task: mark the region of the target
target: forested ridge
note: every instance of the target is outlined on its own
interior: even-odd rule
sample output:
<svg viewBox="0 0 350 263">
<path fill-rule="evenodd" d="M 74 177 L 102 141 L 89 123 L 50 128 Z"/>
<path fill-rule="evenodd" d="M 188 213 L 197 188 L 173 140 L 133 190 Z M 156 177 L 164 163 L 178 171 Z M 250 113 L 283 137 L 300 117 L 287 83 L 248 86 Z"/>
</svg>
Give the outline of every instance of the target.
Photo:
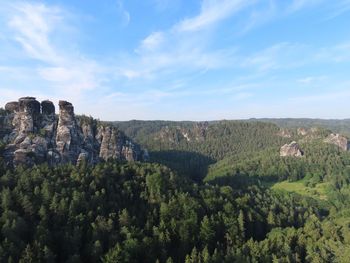
<svg viewBox="0 0 350 263">
<path fill-rule="evenodd" d="M 220 121 L 200 123 L 192 122 L 143 121 L 115 122 L 114 124 L 128 136 L 149 150 L 151 161 L 164 164 L 177 171 L 190 177 L 195 180 L 200 181 L 206 176 L 208 166 L 226 157 L 227 155 L 252 153 L 273 147 L 277 148 L 290 140 L 277 135 L 280 129 L 277 125 L 268 123 L 259 122 L 237 121 Z"/>
<path fill-rule="evenodd" d="M 51 167 L 46 164 L 8 169 L 0 156 L 0 262 L 197 262 L 350 262 L 350 153 L 322 141 L 328 131 L 320 129 L 316 137 L 302 137 L 291 131 L 292 137 L 288 138 L 278 135 L 280 128 L 274 124 L 257 122 L 224 121 L 205 124 L 165 122 L 136 122 L 132 125 L 124 123 L 115 124 L 129 136 L 149 150 L 151 158 L 149 163 L 114 161 L 102 162 L 93 166 L 83 162 L 77 166 L 63 165 Z M 302 158 L 279 157 L 279 147 L 295 139 L 306 154 Z M 0 154 L 4 147 L 0 145 Z"/>
</svg>

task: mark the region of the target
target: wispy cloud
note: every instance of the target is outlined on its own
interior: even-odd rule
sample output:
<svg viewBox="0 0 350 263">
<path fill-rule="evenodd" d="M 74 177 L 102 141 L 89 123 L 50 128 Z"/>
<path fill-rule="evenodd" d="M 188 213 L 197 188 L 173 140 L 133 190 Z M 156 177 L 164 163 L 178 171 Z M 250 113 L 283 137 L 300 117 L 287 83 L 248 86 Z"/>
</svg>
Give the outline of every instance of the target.
<svg viewBox="0 0 350 263">
<path fill-rule="evenodd" d="M 165 40 L 165 36 L 163 32 L 154 32 L 152 33 L 144 39 L 141 42 L 139 49 L 136 50 L 137 53 L 140 53 L 144 51 L 153 51 L 157 49 L 162 45 Z"/>
<path fill-rule="evenodd" d="M 29 60 L 33 59 L 40 63 L 34 68 L 32 68 L 33 73 L 40 79 L 46 82 L 48 86 L 56 90 L 56 92 L 67 95 L 73 93 L 77 95 L 83 90 L 90 90 L 100 86 L 103 79 L 102 73 L 103 70 L 101 65 L 95 61 L 85 58 L 77 52 L 69 51 L 69 45 L 65 46 L 53 42 L 54 36 L 61 33 L 67 28 L 66 20 L 68 16 L 66 11 L 56 6 L 47 6 L 41 3 L 15 2 L 7 6 L 6 12 L 9 18 L 7 23 L 9 32 L 8 39 L 17 42 L 24 55 L 23 59 Z M 12 67 L 11 71 L 19 71 L 18 67 Z"/>
<path fill-rule="evenodd" d="M 288 7 L 287 11 L 290 12 L 295 12 L 305 8 L 308 8 L 317 5 L 318 5 L 325 1 L 323 0 L 293 0 L 289 6 Z"/>
<path fill-rule="evenodd" d="M 323 82 L 323 81 L 327 80 L 327 76 L 320 75 L 322 76 L 309 76 L 298 79 L 297 82 L 302 84 L 303 85 L 307 85 L 316 84 L 314 83 L 319 84 Z"/>
<path fill-rule="evenodd" d="M 119 17 L 121 20 L 121 22 L 122 26 L 126 27 L 130 22 L 131 17 L 129 12 L 125 9 L 124 4 L 122 0 L 117 0 L 116 2 L 117 10 Z"/>
<path fill-rule="evenodd" d="M 261 72 L 265 72 L 284 68 L 288 68 L 300 66 L 304 64 L 306 59 L 304 54 L 308 53 L 309 47 L 304 45 L 284 42 L 278 43 L 271 46 L 255 53 L 245 59 L 242 59 L 242 66 L 255 69 Z"/>
<path fill-rule="evenodd" d="M 172 9 L 172 10 L 176 9 L 180 6 L 181 2 L 181 0 L 152 0 L 152 2 L 155 6 L 158 11 L 163 11 Z"/>
<path fill-rule="evenodd" d="M 57 63 L 61 60 L 59 55 L 52 46 L 49 40 L 49 36 L 57 25 L 62 21 L 62 12 L 58 7 L 49 8 L 42 4 L 33 4 L 18 2 L 20 3 L 13 4 L 9 6 L 10 10 L 9 10 L 12 15 L 8 23 L 10 28 L 14 34 L 14 38 L 23 48 L 30 57 L 47 62 Z"/>
<path fill-rule="evenodd" d="M 323 47 L 319 49 L 315 52 L 314 56 L 316 60 L 333 62 L 338 63 L 347 62 L 345 61 L 350 61 L 350 42 L 342 42 L 344 43 L 339 43 L 335 45 L 326 47 Z"/>
<path fill-rule="evenodd" d="M 328 19 L 333 19 L 350 11 L 350 0 L 341 0 L 343 1 L 336 2 L 334 5 L 334 7 Z"/>
<path fill-rule="evenodd" d="M 236 13 L 255 1 L 231 0 L 203 0 L 199 14 L 189 18 L 183 19 L 166 30 L 153 32 L 144 38 L 137 47 L 134 54 L 129 54 L 120 59 L 122 65 L 116 71 L 130 79 L 143 78 L 152 78 L 155 73 L 158 77 L 176 71 L 179 75 L 182 72 L 190 73 L 224 67 L 228 60 L 231 64 L 234 59 L 233 55 L 236 51 L 236 47 L 233 47 L 213 50 L 208 48 L 213 37 L 212 26 Z"/>
<path fill-rule="evenodd" d="M 253 3 L 256 1 L 248 0 L 203 0 L 201 8 L 201 12 L 197 16 L 190 18 L 185 19 L 175 26 L 176 29 L 180 31 L 195 31 L 199 30 L 204 29 L 231 16 L 235 13 L 241 10 L 248 5 Z"/>
<path fill-rule="evenodd" d="M 108 0 L 100 12 L 83 14 L 94 20 L 93 25 L 81 25 L 80 14 L 70 12 L 91 12 L 90 7 L 85 10 L 78 10 L 73 7 L 53 4 L 43 1 L 9 1 L 0 7 L 0 75 L 3 98 L 25 95 L 26 90 L 40 98 L 47 96 L 72 100 L 82 112 L 109 119 L 146 118 L 160 116 L 158 108 L 165 109 L 163 117 L 181 104 L 185 115 L 193 105 L 192 119 L 202 114 L 201 107 L 212 102 L 223 117 L 238 104 L 254 105 L 246 113 L 257 112 L 253 102 L 259 98 L 266 98 L 268 93 L 274 93 L 272 97 L 284 97 L 287 90 L 286 100 L 292 110 L 294 104 L 305 105 L 310 102 L 318 102 L 330 97 L 333 101 L 349 95 L 343 91 L 350 88 L 337 81 L 337 77 L 347 78 L 345 72 L 327 71 L 331 67 L 344 68 L 350 61 L 350 45 L 345 37 L 330 40 L 323 46 L 309 38 L 307 42 L 302 38 L 294 38 L 271 33 L 279 31 L 287 20 L 299 19 L 308 12 L 313 13 L 315 6 L 319 12 L 343 14 L 350 8 L 350 0 L 340 0 L 330 4 L 324 0 L 291 0 L 287 1 L 267 0 L 202 0 L 192 5 L 191 10 L 180 17 L 172 18 L 161 24 L 143 25 L 134 32 L 127 30 L 135 30 L 133 20 L 138 21 L 139 17 L 131 18 L 128 8 L 133 16 L 134 5 L 124 0 Z M 106 45 L 89 41 L 86 30 L 91 33 L 107 21 L 111 22 L 106 34 L 113 32 L 118 35 L 101 41 L 106 41 Z M 181 6 L 188 2 L 177 0 L 151 0 L 148 6 L 153 13 L 155 4 L 158 11 L 168 10 L 175 5 Z M 263 27 L 278 21 L 282 23 L 267 32 Z M 101 13 L 109 15 L 105 22 L 99 17 Z M 337 91 L 333 93 L 329 91 L 332 86 L 337 87 Z M 96 50 L 103 46 L 109 50 Z M 124 37 L 132 40 L 123 42 Z M 11 96 L 11 90 L 16 90 Z M 170 118 L 180 113 L 176 112 Z"/>
</svg>

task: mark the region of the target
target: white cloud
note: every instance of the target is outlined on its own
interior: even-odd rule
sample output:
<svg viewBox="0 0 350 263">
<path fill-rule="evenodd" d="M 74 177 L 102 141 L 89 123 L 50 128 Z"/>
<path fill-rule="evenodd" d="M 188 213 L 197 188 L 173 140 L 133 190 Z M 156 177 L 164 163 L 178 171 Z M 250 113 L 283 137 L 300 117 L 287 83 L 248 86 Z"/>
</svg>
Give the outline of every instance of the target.
<svg viewBox="0 0 350 263">
<path fill-rule="evenodd" d="M 288 7 L 288 12 L 296 12 L 302 9 L 314 6 L 322 3 L 325 0 L 293 0 L 291 4 Z"/>
<path fill-rule="evenodd" d="M 15 40 L 20 44 L 30 57 L 36 59 L 54 63 L 60 61 L 60 57 L 50 43 L 49 36 L 61 20 L 62 19 L 61 15 L 62 11 L 56 7 L 52 8 L 48 8 L 43 4 L 32 4 L 19 2 L 19 3 L 11 5 L 12 9 L 10 11 L 12 14 L 10 21 L 8 23 L 9 27 L 13 30 Z"/>
<path fill-rule="evenodd" d="M 119 64 L 116 71 L 119 75 L 123 76 L 129 79 L 151 79 L 164 77 L 175 72 L 181 77 L 182 74 L 195 74 L 199 72 L 204 72 L 208 70 L 221 68 L 226 66 L 235 62 L 234 56 L 236 52 L 236 47 L 232 47 L 214 50 L 208 47 L 215 33 L 210 30 L 212 25 L 234 14 L 254 1 L 233 0 L 203 0 L 201 4 L 201 9 L 198 15 L 183 20 L 175 24 L 166 30 L 153 32 L 144 38 L 139 44 L 134 53 L 118 58 Z"/>
<path fill-rule="evenodd" d="M 160 47 L 161 44 L 165 41 L 163 32 L 155 32 L 153 33 L 152 33 L 144 39 L 142 41 L 140 45 L 140 50 L 136 50 L 137 52 L 141 52 L 145 50 L 147 51 L 151 51 L 156 49 Z"/>
<path fill-rule="evenodd" d="M 335 1 L 333 9 L 330 15 L 327 19 L 332 19 L 349 12 L 350 10 L 350 0 L 344 0 L 336 2 Z"/>
<path fill-rule="evenodd" d="M 303 45 L 283 42 L 275 44 L 252 55 L 245 59 L 242 59 L 242 66 L 255 69 L 261 72 L 265 72 L 284 68 L 288 68 L 300 66 L 304 64 L 306 59 L 305 54 L 308 53 L 308 47 Z"/>
<path fill-rule="evenodd" d="M 315 60 L 332 62 L 339 63 L 350 61 L 350 42 L 343 42 L 345 43 L 340 43 L 333 46 L 324 47 L 320 49 L 315 52 L 314 57 Z"/>
<path fill-rule="evenodd" d="M 131 17 L 130 14 L 125 8 L 122 0 L 116 0 L 117 10 L 119 14 L 121 20 L 122 26 L 127 27 L 130 22 Z"/>
<path fill-rule="evenodd" d="M 14 66 L 8 64 L 0 65 L 0 77 L 8 81 L 0 91 L 4 98 L 16 98 L 25 95 L 33 95 L 44 98 L 43 93 L 47 96 L 71 100 L 79 111 L 109 120 L 158 117 L 157 106 L 172 108 L 180 98 L 193 99 L 193 105 L 198 103 L 195 110 L 189 118 L 197 118 L 205 115 L 200 110 L 198 105 L 213 100 L 221 116 L 226 116 L 232 104 L 249 103 L 251 97 L 258 97 L 260 90 L 285 89 L 305 90 L 306 85 L 314 85 L 308 91 L 315 90 L 322 82 L 321 76 L 313 76 L 308 74 L 328 74 L 323 72 L 309 73 L 290 77 L 289 84 L 279 79 L 274 83 L 273 75 L 277 70 L 284 79 L 287 71 L 299 68 L 305 70 L 304 66 L 334 63 L 342 63 L 350 61 L 350 44 L 345 42 L 337 45 L 321 48 L 317 46 L 306 46 L 298 43 L 278 42 L 266 47 L 262 46 L 260 50 L 251 51 L 250 47 L 241 49 L 228 42 L 235 36 L 236 27 L 232 26 L 232 35 L 225 36 L 227 43 L 223 43 L 217 25 L 225 19 L 244 20 L 247 31 L 282 16 L 288 15 L 286 9 L 290 6 L 276 1 L 203 0 L 198 14 L 179 21 L 163 31 L 154 31 L 140 40 L 134 51 L 97 60 L 84 56 L 74 42 L 68 46 L 59 41 L 70 39 L 65 29 L 71 24 L 66 10 L 62 8 L 38 3 L 19 2 L 9 5 L 5 12 L 0 6 L 0 20 L 8 19 L 0 31 L 0 44 L 9 41 L 17 52 L 9 55 L 25 63 Z M 335 100 L 348 95 L 338 91 L 338 95 L 326 94 L 322 96 L 302 96 L 287 101 L 292 105 L 300 101 L 304 102 L 325 100 L 328 95 Z M 120 0 L 114 0 L 113 19 L 116 15 L 115 8 L 117 2 L 118 14 L 126 27 L 130 21 L 130 15 Z M 310 6 L 304 1 L 294 1 L 294 12 Z M 166 118 L 179 118 L 179 112 L 167 116 L 171 110 L 160 113 Z M 183 108 L 183 114 L 189 113 L 190 105 Z M 206 118 L 217 118 L 212 110 Z M 211 74 L 217 78 L 217 82 L 213 83 Z M 23 94 L 25 88 L 33 94 Z M 259 107 L 249 113 L 259 113 Z M 26 86 L 19 91 L 18 84 Z M 1 54 L 6 53 L 2 47 Z M 255 79 L 248 78 L 256 75 Z M 30 78 L 35 80 L 26 82 Z"/>
<path fill-rule="evenodd" d="M 308 77 L 304 77 L 297 80 L 297 82 L 302 84 L 305 85 L 309 85 L 317 83 L 317 84 L 321 83 L 327 79 L 327 77 L 325 76 L 306 76 Z"/>
<path fill-rule="evenodd" d="M 36 78 L 46 85 L 48 89 L 54 89 L 56 94 L 60 94 L 65 97 L 71 95 L 79 96 L 82 91 L 95 89 L 100 86 L 104 80 L 106 72 L 104 66 L 93 60 L 83 57 L 78 51 L 70 51 L 69 44 L 55 43 L 54 41 L 57 37 L 62 35 L 66 39 L 70 39 L 65 30 L 69 27 L 67 24 L 68 13 L 62 8 L 55 6 L 50 6 L 40 3 L 16 2 L 8 5 L 5 11 L 8 18 L 7 39 L 17 42 L 20 48 L 16 50 L 21 56 L 21 60 L 31 62 L 31 73 L 27 70 L 26 74 L 31 74 L 31 78 Z M 23 74 L 23 70 L 17 67 L 12 67 L 10 72 L 17 72 L 18 76 Z M 13 56 L 18 56 L 14 53 Z"/>
<path fill-rule="evenodd" d="M 176 29 L 180 31 L 195 31 L 207 28 L 209 26 L 227 18 L 231 16 L 245 7 L 249 4 L 251 4 L 256 1 L 248 0 L 202 0 L 201 11 L 197 16 L 190 18 L 185 19 L 175 26 Z"/>
</svg>

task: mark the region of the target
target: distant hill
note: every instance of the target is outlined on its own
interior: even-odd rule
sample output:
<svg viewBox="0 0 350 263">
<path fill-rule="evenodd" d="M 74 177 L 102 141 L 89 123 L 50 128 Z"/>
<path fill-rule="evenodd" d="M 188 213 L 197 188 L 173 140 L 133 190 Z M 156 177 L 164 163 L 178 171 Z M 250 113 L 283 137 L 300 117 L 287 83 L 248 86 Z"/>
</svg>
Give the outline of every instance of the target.
<svg viewBox="0 0 350 263">
<path fill-rule="evenodd" d="M 292 128 L 303 127 L 307 128 L 316 127 L 320 127 L 331 130 L 336 133 L 340 133 L 349 137 L 350 135 L 350 119 L 319 119 L 297 118 L 283 118 L 279 119 L 275 118 L 265 118 L 261 119 L 252 119 L 248 120 L 253 122 L 258 121 L 264 122 L 273 123 L 277 125 L 282 128 Z"/>
</svg>

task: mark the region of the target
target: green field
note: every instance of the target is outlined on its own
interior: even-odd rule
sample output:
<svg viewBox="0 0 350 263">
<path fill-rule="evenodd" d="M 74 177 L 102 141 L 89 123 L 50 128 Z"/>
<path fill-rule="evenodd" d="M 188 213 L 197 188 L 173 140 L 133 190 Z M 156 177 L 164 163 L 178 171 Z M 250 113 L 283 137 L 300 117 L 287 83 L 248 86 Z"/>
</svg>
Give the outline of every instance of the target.
<svg viewBox="0 0 350 263">
<path fill-rule="evenodd" d="M 274 184 L 271 188 L 271 189 L 275 190 L 279 190 L 296 193 L 301 195 L 310 197 L 316 199 L 323 200 L 327 200 L 327 189 L 328 183 L 319 183 L 317 184 L 313 187 L 309 187 L 305 185 L 303 181 L 291 182 L 285 181 Z"/>
</svg>

